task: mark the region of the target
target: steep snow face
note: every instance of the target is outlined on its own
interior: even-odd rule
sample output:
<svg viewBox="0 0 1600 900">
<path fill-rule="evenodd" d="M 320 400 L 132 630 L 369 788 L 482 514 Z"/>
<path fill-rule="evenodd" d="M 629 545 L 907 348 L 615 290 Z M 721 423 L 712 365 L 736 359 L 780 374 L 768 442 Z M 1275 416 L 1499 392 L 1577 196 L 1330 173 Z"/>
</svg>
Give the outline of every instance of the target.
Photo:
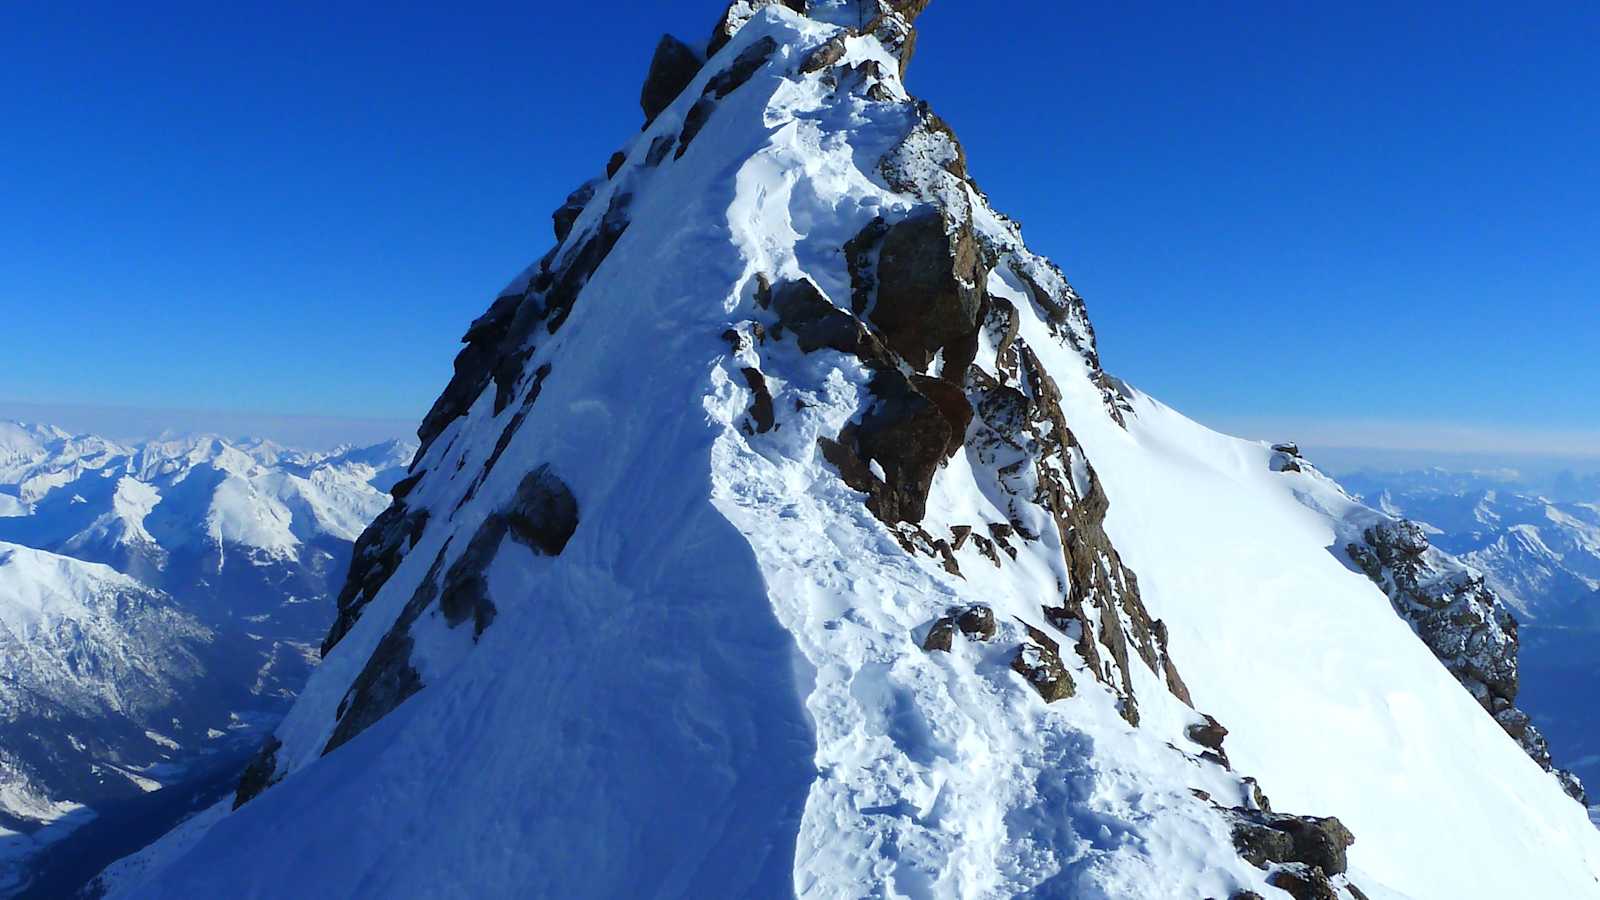
<svg viewBox="0 0 1600 900">
<path fill-rule="evenodd" d="M 1582 813 L 1438 664 L 1345 553 L 1352 537 L 1383 517 L 1359 505 L 1314 470 L 1284 472 L 1273 449 L 1214 434 L 1147 398 L 1137 398 L 1127 431 L 1085 428 L 1082 437 L 1115 499 L 1107 528 L 1141 578 L 1153 613 L 1170 622 L 1172 651 L 1183 664 L 1196 701 L 1230 726 L 1229 752 L 1235 764 L 1274 786 L 1274 800 L 1306 808 L 1333 806 L 1359 838 L 1350 856 L 1355 872 L 1379 875 L 1389 887 L 1415 897 L 1594 896 L 1600 844 L 1581 824 Z M 1551 862 L 1567 874 L 1537 889 L 1521 881 L 1528 871 L 1510 859 L 1552 841 Z M 1515 849 L 1501 841 L 1514 834 Z"/>
<path fill-rule="evenodd" d="M 1081 298 L 971 183 L 955 136 L 900 84 L 919 2 L 884 5 L 860 34 L 827 3 L 820 19 L 741 0 L 717 27 L 727 44 L 683 72 L 684 45 L 663 42 L 652 76 L 681 78 L 681 92 L 555 216 L 559 246 L 511 285 L 469 330 L 454 378 L 420 428 L 424 446 L 392 505 L 361 538 L 322 666 L 241 784 L 237 810 L 214 809 L 104 876 L 111 896 L 184 897 L 239 891 L 295 895 L 656 896 L 1112 897 L 1353 896 L 1351 882 L 1373 897 L 1600 896 L 1600 832 L 1453 678 L 1371 582 L 1344 560 L 1337 488 L 1273 465 L 1272 450 L 1207 432 L 1102 373 Z M 1263 787 L 1280 810 L 1340 816 L 1340 822 L 1268 814 Z"/>
</svg>

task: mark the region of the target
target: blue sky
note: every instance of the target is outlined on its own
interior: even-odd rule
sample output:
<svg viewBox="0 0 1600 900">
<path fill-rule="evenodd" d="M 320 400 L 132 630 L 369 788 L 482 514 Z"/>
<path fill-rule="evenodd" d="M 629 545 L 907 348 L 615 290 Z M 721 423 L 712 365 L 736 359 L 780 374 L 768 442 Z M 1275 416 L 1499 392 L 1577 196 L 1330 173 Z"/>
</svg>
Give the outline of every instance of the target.
<svg viewBox="0 0 1600 900">
<path fill-rule="evenodd" d="M 1600 453 L 1600 103 L 1600 7 L 1578 4 L 1059 4 L 935 0 L 908 83 L 955 126 L 991 199 L 1024 222 L 1032 245 L 1058 260 L 1088 299 L 1109 368 L 1198 419 L 1256 436 L 1294 433 L 1310 443 L 1537 450 L 1546 443 Z M 638 87 L 659 32 L 702 38 L 719 0 L 671 3 L 6 4 L 0 15 L 0 321 L 5 327 L 0 407 L 217 410 L 221 414 L 415 421 L 446 381 L 457 338 L 506 280 L 549 247 L 549 212 L 639 126 Z"/>
</svg>

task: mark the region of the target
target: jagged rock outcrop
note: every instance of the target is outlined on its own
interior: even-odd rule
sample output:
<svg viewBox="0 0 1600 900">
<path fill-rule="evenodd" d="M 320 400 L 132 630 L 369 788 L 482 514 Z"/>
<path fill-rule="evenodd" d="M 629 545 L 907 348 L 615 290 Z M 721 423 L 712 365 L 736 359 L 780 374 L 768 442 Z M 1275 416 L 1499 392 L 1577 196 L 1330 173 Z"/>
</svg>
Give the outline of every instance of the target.
<svg viewBox="0 0 1600 900">
<path fill-rule="evenodd" d="M 1233 840 L 1242 858 L 1258 868 L 1270 871 L 1268 882 L 1298 900 L 1361 900 L 1366 896 L 1345 877 L 1348 867 L 1347 851 L 1357 840 L 1338 818 L 1276 814 L 1258 789 L 1246 805 L 1223 809 L 1224 818 L 1229 822 Z"/>
<path fill-rule="evenodd" d="M 640 102 L 647 124 L 652 121 L 686 89 L 700 69 L 702 62 L 697 53 L 685 43 L 670 35 L 664 35 L 660 41 L 651 62 L 646 80 L 641 90 Z"/>
<path fill-rule="evenodd" d="M 955 634 L 959 633 L 973 641 L 989 641 L 995 637 L 997 628 L 993 610 L 985 606 L 975 605 L 962 609 L 953 609 L 931 627 L 923 644 L 924 650 L 950 652 L 954 645 Z"/>
<path fill-rule="evenodd" d="M 1586 790 L 1575 775 L 1555 767 L 1547 740 L 1515 704 L 1519 690 L 1518 657 L 1520 646 L 1516 619 L 1483 580 L 1483 576 L 1433 549 L 1421 528 L 1410 521 L 1385 519 L 1363 530 L 1361 542 L 1350 542 L 1345 549 L 1351 560 L 1387 593 L 1395 607 L 1428 646 L 1506 732 L 1578 802 L 1586 802 Z"/>
</svg>

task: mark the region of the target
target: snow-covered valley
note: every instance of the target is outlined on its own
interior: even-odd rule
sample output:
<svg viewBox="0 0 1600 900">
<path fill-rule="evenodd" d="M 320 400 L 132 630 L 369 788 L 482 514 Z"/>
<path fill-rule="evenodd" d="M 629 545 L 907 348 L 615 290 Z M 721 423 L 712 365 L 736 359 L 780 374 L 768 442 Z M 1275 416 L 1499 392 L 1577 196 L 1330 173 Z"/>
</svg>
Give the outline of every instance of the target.
<svg viewBox="0 0 1600 900">
<path fill-rule="evenodd" d="M 399 444 L 308 455 L 268 444 L 203 437 L 125 444 L 39 425 L 0 422 L 0 820 L 0 893 L 21 888 L 34 861 L 104 809 L 186 781 L 194 770 L 254 749 L 308 677 L 356 536 L 387 502 L 385 491 L 408 460 L 410 448 Z"/>
</svg>

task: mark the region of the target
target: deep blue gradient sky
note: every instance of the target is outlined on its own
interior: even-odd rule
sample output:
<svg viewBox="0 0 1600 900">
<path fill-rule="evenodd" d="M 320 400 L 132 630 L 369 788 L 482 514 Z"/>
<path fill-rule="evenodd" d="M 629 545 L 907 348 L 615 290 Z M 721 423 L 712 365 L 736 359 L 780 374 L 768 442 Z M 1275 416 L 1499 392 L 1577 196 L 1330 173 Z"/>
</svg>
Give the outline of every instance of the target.
<svg viewBox="0 0 1600 900">
<path fill-rule="evenodd" d="M 908 80 L 962 135 L 975 175 L 998 206 L 1024 221 L 1031 244 L 1060 262 L 1090 303 L 1108 368 L 1199 419 L 1239 430 L 1388 446 L 1502 442 L 1600 447 L 1600 8 L 1590 4 L 1200 4 L 934 0 Z M 702 39 L 721 0 L 662 3 L 157 3 L 6 3 L 0 15 L 0 401 L 416 420 L 446 381 L 458 336 L 505 282 L 550 245 L 549 212 L 639 126 L 638 86 L 661 31 Z"/>
</svg>

